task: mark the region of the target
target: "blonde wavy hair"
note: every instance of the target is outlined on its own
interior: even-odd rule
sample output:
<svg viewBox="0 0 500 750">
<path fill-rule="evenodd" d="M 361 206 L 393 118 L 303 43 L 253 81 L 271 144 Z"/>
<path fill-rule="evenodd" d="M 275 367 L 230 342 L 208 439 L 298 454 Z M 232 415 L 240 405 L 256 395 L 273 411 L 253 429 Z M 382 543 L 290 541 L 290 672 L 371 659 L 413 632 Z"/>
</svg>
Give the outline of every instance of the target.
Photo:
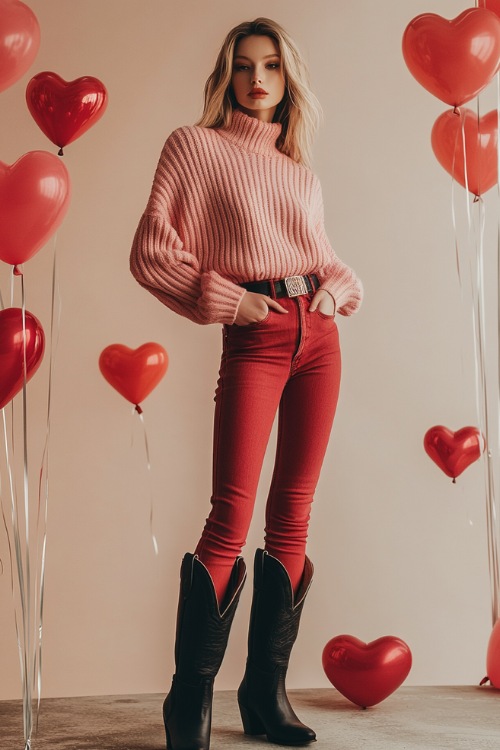
<svg viewBox="0 0 500 750">
<path fill-rule="evenodd" d="M 285 81 L 285 95 L 278 105 L 273 120 L 282 124 L 281 133 L 275 145 L 279 150 L 304 166 L 310 167 L 314 135 L 319 125 L 323 115 L 320 103 L 310 88 L 308 71 L 294 42 L 289 35 L 277 22 L 264 17 L 260 17 L 252 21 L 243 22 L 229 31 L 220 50 L 213 70 L 206 82 L 204 90 L 204 108 L 202 116 L 195 124 L 202 127 L 218 128 L 230 126 L 233 109 L 239 106 L 234 94 L 231 81 L 233 70 L 233 60 L 237 44 L 242 38 L 253 35 L 268 36 L 276 42 L 281 56 L 282 69 Z"/>
</svg>

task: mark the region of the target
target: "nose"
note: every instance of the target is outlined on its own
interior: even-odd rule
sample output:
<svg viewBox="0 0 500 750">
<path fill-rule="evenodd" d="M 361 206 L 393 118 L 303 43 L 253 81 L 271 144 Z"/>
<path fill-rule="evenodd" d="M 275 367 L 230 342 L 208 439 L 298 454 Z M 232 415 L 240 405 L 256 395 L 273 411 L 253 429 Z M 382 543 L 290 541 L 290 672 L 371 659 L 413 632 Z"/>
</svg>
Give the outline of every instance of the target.
<svg viewBox="0 0 500 750">
<path fill-rule="evenodd" d="M 255 72 L 252 76 L 252 81 L 251 79 L 252 84 L 257 83 L 262 83 L 262 80 L 261 76 L 256 73 Z"/>
</svg>

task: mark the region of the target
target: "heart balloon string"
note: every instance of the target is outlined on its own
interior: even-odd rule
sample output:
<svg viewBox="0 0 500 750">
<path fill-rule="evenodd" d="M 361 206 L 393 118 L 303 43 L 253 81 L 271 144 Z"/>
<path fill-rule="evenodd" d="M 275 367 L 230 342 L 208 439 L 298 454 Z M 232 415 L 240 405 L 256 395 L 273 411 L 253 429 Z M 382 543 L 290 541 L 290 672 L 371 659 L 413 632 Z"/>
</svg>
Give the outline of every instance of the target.
<svg viewBox="0 0 500 750">
<path fill-rule="evenodd" d="M 498 483 L 500 452 L 500 150 L 497 136 L 500 132 L 500 71 L 496 75 L 496 87 L 497 139 L 497 247 L 495 276 L 497 281 L 496 290 L 496 332 L 497 343 L 495 404 L 496 408 L 495 421 L 496 447 L 496 459 L 493 464 L 496 469 L 497 482 L 496 487 L 497 491 L 496 498 L 500 496 L 500 487 Z M 493 626 L 500 615 L 500 565 L 498 549 L 498 542 L 500 534 L 500 529 L 498 523 L 498 502 L 492 502 L 487 519 L 488 537 L 493 540 L 491 552 L 489 556 L 493 570 L 489 579 L 493 578 L 492 587 L 496 597 L 492 606 Z"/>
<path fill-rule="evenodd" d="M 480 377 L 480 389 L 482 400 L 482 409 L 481 416 L 483 426 L 482 430 L 487 442 L 484 462 L 486 494 L 486 511 L 488 546 L 488 555 L 490 574 L 492 602 L 492 620 L 494 625 L 500 615 L 499 606 L 499 571 L 497 542 L 495 465 L 499 462 L 494 460 L 493 452 L 498 453 L 498 434 L 494 434 L 495 425 L 498 433 L 498 413 L 499 409 L 498 396 L 495 400 L 491 399 L 488 390 L 485 329 L 486 329 L 484 274 L 484 206 L 480 201 L 478 218 L 479 228 L 479 234 L 477 248 L 477 340 L 478 366 Z M 498 298 L 496 304 L 498 308 Z"/>
<path fill-rule="evenodd" d="M 24 541 L 24 566 L 21 579 L 25 587 L 25 607 L 23 611 L 23 701 L 24 731 L 26 745 L 29 749 L 33 727 L 33 719 L 32 706 L 34 682 L 34 662 L 33 629 L 32 620 L 33 616 L 32 597 L 32 572 L 30 534 L 31 528 L 30 523 L 28 437 L 27 390 L 27 345 L 25 291 L 24 276 L 21 274 L 22 319 L 23 325 L 23 368 L 22 409 L 23 463 L 22 480 L 24 507 Z"/>
<path fill-rule="evenodd" d="M 34 676 L 33 672 L 32 623 L 31 585 L 30 536 L 30 521 L 28 467 L 27 410 L 26 386 L 27 382 L 26 309 L 24 283 L 24 277 L 21 276 L 22 351 L 23 364 L 22 405 L 22 437 L 23 452 L 22 475 L 22 498 L 20 502 L 16 492 L 13 496 L 14 507 L 13 514 L 13 529 L 17 568 L 17 578 L 21 608 L 19 648 L 23 694 L 23 720 L 25 747 L 30 747 L 33 724 L 32 704 Z M 13 440 L 11 453 L 16 466 L 15 444 Z M 12 407 L 12 435 L 14 438 L 14 407 Z"/>
<path fill-rule="evenodd" d="M 474 214 L 471 210 L 466 141 L 465 118 L 461 116 L 461 141 L 464 179 L 466 216 L 466 240 L 463 244 L 459 242 L 456 222 L 454 222 L 455 244 L 463 249 L 457 254 L 463 258 L 459 262 L 459 280 L 462 304 L 464 309 L 464 302 L 470 311 L 473 336 L 473 350 L 476 414 L 481 426 L 481 434 L 485 436 L 486 432 L 484 413 L 484 401 L 487 396 L 486 391 L 486 371 L 484 361 L 485 354 L 484 341 L 484 264 L 483 257 L 485 217 L 483 200 L 475 194 L 472 205 L 477 208 Z M 462 368 L 464 375 L 471 357 L 465 356 L 462 348 Z M 464 278 L 464 268 L 467 275 L 468 282 L 466 291 L 462 282 Z M 480 227 L 478 232 L 478 222 Z"/>
<path fill-rule="evenodd" d="M 500 615 L 499 604 L 499 590 L 500 582 L 498 552 L 496 497 L 496 483 L 495 470 L 498 464 L 498 422 L 500 405 L 498 396 L 493 400 L 489 391 L 489 385 L 486 340 L 486 322 L 484 248 L 485 216 L 484 201 L 481 199 L 475 203 L 476 208 L 474 225 L 475 275 L 473 308 L 475 308 L 474 326 L 476 373 L 476 399 L 480 429 L 485 438 L 486 444 L 483 463 L 484 471 L 489 573 L 490 579 L 492 618 L 493 626 Z M 499 300 L 497 295 L 496 304 L 497 309 Z"/>
<path fill-rule="evenodd" d="M 20 550 L 20 546 L 17 542 L 19 538 L 17 526 L 17 515 L 16 511 L 17 503 L 15 482 L 13 472 L 12 463 L 10 458 L 11 452 L 9 446 L 9 433 L 7 425 L 6 412 L 5 408 L 1 410 L 2 416 L 4 453 L 6 468 L 9 480 L 10 513 L 11 523 L 11 527 L 14 531 L 13 535 L 16 554 L 16 559 L 19 559 Z M 4 506 L 4 495 L 3 488 L 0 487 L 0 495 L 2 511 L 2 516 L 7 538 L 9 556 L 11 588 L 14 602 L 18 601 L 17 600 L 15 588 L 14 573 L 15 567 L 11 539 L 7 522 L 7 512 Z M 15 627 L 19 653 L 21 653 L 21 636 L 18 617 L 18 607 L 14 607 L 14 611 Z"/>
<path fill-rule="evenodd" d="M 474 231 L 472 214 L 469 199 L 469 188 L 467 158 L 466 142 L 465 119 L 457 107 L 454 115 L 460 117 L 460 127 L 456 128 L 451 170 L 451 206 L 452 224 L 454 239 L 457 273 L 462 304 L 464 303 L 466 271 L 469 272 L 470 293 L 473 294 L 473 263 L 470 251 L 470 246 L 472 242 Z M 460 149 L 462 153 L 465 192 L 466 222 L 466 243 L 461 243 L 456 210 L 456 186 L 460 186 L 459 164 L 457 162 L 457 155 L 459 151 L 458 138 L 460 138 Z"/>
<path fill-rule="evenodd" d="M 132 412 L 132 415 L 137 415 L 142 427 L 142 434 L 143 438 L 148 476 L 148 483 L 150 502 L 150 506 L 149 521 L 151 538 L 155 555 L 158 556 L 159 552 L 157 540 L 154 531 L 154 498 L 152 482 L 152 471 L 150 455 L 149 444 L 143 411 L 138 405 L 135 405 Z M 133 447 L 134 441 L 134 431 L 132 428 L 132 434 L 131 447 Z"/>
<path fill-rule="evenodd" d="M 30 748 L 33 733 L 38 727 L 42 689 L 42 644 L 45 572 L 47 541 L 47 527 L 49 484 L 49 455 L 53 368 L 60 324 L 61 311 L 56 262 L 57 236 L 54 236 L 49 347 L 49 366 L 45 439 L 38 481 L 38 495 L 36 505 L 31 497 L 30 486 L 30 462 L 28 452 L 28 414 L 27 383 L 32 365 L 31 350 L 28 361 L 27 344 L 27 317 L 34 318 L 26 309 L 25 280 L 23 275 L 11 275 L 11 307 L 14 303 L 14 283 L 17 277 L 21 290 L 22 343 L 22 416 L 20 428 L 22 433 L 22 491 L 17 491 L 21 472 L 17 455 L 16 432 L 19 428 L 14 400 L 10 403 L 10 440 L 6 416 L 7 408 L 2 409 L 3 421 L 3 436 L 10 497 L 10 535 L 3 495 L 1 495 L 3 520 L 7 533 L 16 634 L 20 659 L 23 699 L 23 719 L 25 748 Z M 36 701 L 36 723 L 33 717 Z M 34 331 L 30 327 L 29 336 Z"/>
<path fill-rule="evenodd" d="M 10 307 L 14 307 L 14 270 L 12 267 L 10 275 L 10 281 L 9 288 L 10 292 L 9 296 L 10 300 Z"/>
<path fill-rule="evenodd" d="M 3 500 L 4 492 L 2 485 L 2 477 L 0 472 L 0 507 L 2 514 L 2 519 L 6 535 L 8 547 L 11 578 L 11 588 L 14 597 L 13 563 L 12 551 L 9 531 L 7 523 Z M 4 434 L 5 456 L 6 465 L 9 477 L 11 495 L 12 497 L 13 478 L 12 478 L 7 439 L 7 429 L 5 413 L 5 409 L 1 409 L 2 418 L 4 427 Z M 5 309 L 1 287 L 0 289 L 0 311 Z M 4 564 L 0 557 L 0 577 L 4 572 Z M 17 622 L 17 616 L 15 611 L 17 641 L 19 641 Z"/>
<path fill-rule="evenodd" d="M 23 719 L 25 742 L 25 750 L 29 750 L 31 746 L 31 704 L 28 705 L 27 700 L 30 687 L 26 678 L 28 673 L 27 662 L 27 635 L 26 624 L 27 610 L 26 591 L 24 583 L 22 540 L 19 525 L 19 514 L 15 480 L 12 466 L 5 409 L 2 409 L 3 432 L 7 470 L 9 478 L 10 494 L 11 527 L 14 545 L 16 565 L 14 563 L 14 558 L 2 495 L 0 495 L 3 521 L 7 533 L 10 567 L 10 578 L 12 595 L 14 603 L 14 620 L 22 678 L 23 702 Z M 17 569 L 17 580 L 14 575 L 14 569 Z"/>
<path fill-rule="evenodd" d="M 476 412 L 481 434 L 487 443 L 483 461 L 485 490 L 488 556 L 492 620 L 494 625 L 500 614 L 499 605 L 500 580 L 499 576 L 496 474 L 498 461 L 494 458 L 500 444 L 500 359 L 498 359 L 496 383 L 496 397 L 492 399 L 489 390 L 486 341 L 485 270 L 484 254 L 486 217 L 484 201 L 480 195 L 474 195 L 471 206 L 467 146 L 466 116 L 456 107 L 453 112 L 461 118 L 460 127 L 456 129 L 455 144 L 452 166 L 452 218 L 457 272 L 463 311 L 468 307 L 472 323 L 475 396 Z M 465 190 L 465 241 L 462 242 L 457 218 L 455 189 L 458 173 L 457 156 L 460 152 L 463 163 L 463 186 Z M 464 379 L 470 357 L 466 356 L 462 345 L 462 371 Z M 476 136 L 469 133 L 469 137 L 480 137 L 479 124 L 480 118 L 478 98 Z M 500 213 L 499 209 L 498 254 L 500 258 Z M 498 340 L 500 348 L 500 320 L 497 313 Z M 496 306 L 498 311 L 500 297 L 497 292 Z M 457 141 L 457 137 L 461 137 L 460 150 Z M 500 109 L 497 105 L 497 118 Z M 497 90 L 500 85 L 497 78 Z"/>
<path fill-rule="evenodd" d="M 9 278 L 9 293 L 10 307 L 14 306 L 13 305 L 14 295 L 14 270 L 12 266 L 11 271 Z M 4 310 L 6 307 L 3 297 L 2 290 L 0 286 L 0 310 Z"/>
<path fill-rule="evenodd" d="M 46 555 L 49 493 L 49 451 L 51 430 L 52 389 L 55 360 L 59 337 L 61 318 L 61 302 L 60 291 L 57 276 L 57 231 L 53 239 L 53 250 L 51 289 L 50 324 L 48 340 L 48 378 L 45 438 L 39 475 L 37 515 L 37 559 L 39 565 L 35 604 L 36 612 L 36 623 L 35 630 L 36 634 L 34 676 L 37 683 L 37 705 L 35 730 L 38 730 L 42 689 L 42 645 Z"/>
<path fill-rule="evenodd" d="M 467 332 L 467 324 L 472 313 L 472 327 L 474 332 L 476 324 L 474 272 L 473 257 L 471 251 L 473 232 L 473 225 L 469 201 L 467 169 L 466 135 L 463 120 L 459 109 L 455 108 L 453 113 L 461 118 L 460 127 L 455 128 L 455 135 L 451 171 L 451 215 L 455 252 L 455 259 L 459 288 L 463 323 L 461 327 L 463 331 Z M 457 185 L 459 189 L 458 196 L 461 202 L 462 188 L 458 178 L 457 153 L 462 152 L 465 193 L 465 212 L 466 222 L 464 228 L 460 227 L 457 216 Z M 470 363 L 469 343 L 462 340 L 461 355 L 462 382 L 466 382 L 466 376 Z M 477 368 L 478 358 L 475 353 L 473 360 L 475 371 L 475 379 L 476 413 L 479 414 L 479 393 L 478 380 L 479 376 Z M 473 333 L 473 346 L 475 351 L 477 340 Z M 462 202 L 458 207 L 462 216 Z M 463 232 L 465 232 L 465 241 L 463 241 Z"/>
<path fill-rule="evenodd" d="M 30 550 L 30 519 L 28 469 L 29 468 L 27 430 L 27 337 L 24 280 L 21 276 L 21 288 L 22 306 L 21 310 L 22 324 L 22 428 L 23 437 L 22 444 L 23 451 L 22 464 L 22 495 L 19 499 L 16 484 L 16 455 L 14 435 L 14 406 L 11 407 L 11 444 L 9 448 L 7 428 L 4 420 L 4 434 L 7 469 L 10 478 L 11 514 L 13 545 L 15 552 L 15 565 L 11 555 L 12 584 L 14 582 L 13 568 L 17 570 L 16 585 L 13 589 L 14 602 L 19 607 L 19 618 L 16 614 L 16 629 L 21 670 L 23 701 L 23 722 L 25 742 L 25 748 L 31 747 L 32 723 L 32 703 L 34 679 L 34 672 L 32 606 L 32 568 Z M 17 598 L 15 588 L 19 594 Z M 3 412 L 5 421 L 5 408 Z"/>
<path fill-rule="evenodd" d="M 457 130 L 455 138 L 455 146 L 453 154 L 451 184 L 451 214 L 454 239 L 456 268 L 458 279 L 462 304 L 464 291 L 463 289 L 460 252 L 460 245 L 458 236 L 457 219 L 455 208 L 455 191 L 456 181 L 454 176 L 455 174 L 455 162 L 459 131 Z"/>
<path fill-rule="evenodd" d="M 471 256 L 469 250 L 473 234 L 473 224 L 469 200 L 469 193 L 465 125 L 465 121 L 459 109 L 455 107 L 454 115 L 460 117 L 460 127 L 456 128 L 451 173 L 452 180 L 451 201 L 452 222 L 455 246 L 456 266 L 462 305 L 464 305 L 465 285 L 465 275 L 467 271 L 470 287 L 469 293 L 473 295 L 473 269 Z M 455 206 L 456 200 L 455 187 L 459 185 L 457 157 L 459 137 L 463 162 L 466 214 L 466 244 L 460 243 L 457 218 Z"/>
<path fill-rule="evenodd" d="M 467 216 L 469 232 L 470 233 L 472 225 L 470 203 L 468 198 L 470 190 L 469 189 L 469 175 L 466 144 L 465 117 L 463 117 L 459 109 L 457 111 L 461 120 L 462 151 L 464 170 L 465 192 L 466 200 Z"/>
</svg>

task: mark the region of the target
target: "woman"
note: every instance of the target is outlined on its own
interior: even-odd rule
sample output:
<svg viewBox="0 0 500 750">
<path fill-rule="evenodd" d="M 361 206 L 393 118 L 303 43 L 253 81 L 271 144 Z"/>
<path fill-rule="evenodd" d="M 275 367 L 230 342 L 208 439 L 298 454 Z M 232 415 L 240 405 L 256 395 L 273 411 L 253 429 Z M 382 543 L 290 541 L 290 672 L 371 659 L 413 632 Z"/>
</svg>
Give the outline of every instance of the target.
<svg viewBox="0 0 500 750">
<path fill-rule="evenodd" d="M 197 125 L 180 127 L 169 135 L 158 163 L 150 198 L 137 230 L 131 254 L 131 270 L 136 280 L 169 308 L 199 324 L 222 323 L 223 348 L 215 401 L 212 507 L 194 554 L 186 553 L 182 562 L 175 649 L 175 675 L 163 708 L 168 749 L 177 750 L 209 749 L 214 679 L 220 667 L 247 570 L 241 554 L 251 519 L 259 476 L 274 417 L 279 407 L 278 441 L 275 468 L 267 502 L 264 549 L 256 550 L 247 664 L 237 697 L 246 734 L 266 734 L 269 740 L 284 745 L 300 745 L 316 740 L 315 732 L 298 720 L 286 696 L 285 677 L 313 567 L 305 552 L 310 509 L 333 422 L 340 382 L 340 354 L 335 314 L 352 315 L 361 303 L 362 287 L 354 272 L 337 258 L 325 234 L 321 185 L 309 167 L 310 146 L 319 117 L 319 104 L 309 89 L 307 73 L 297 48 L 283 28 L 267 18 L 239 24 L 226 37 L 205 88 L 205 111 Z"/>
</svg>

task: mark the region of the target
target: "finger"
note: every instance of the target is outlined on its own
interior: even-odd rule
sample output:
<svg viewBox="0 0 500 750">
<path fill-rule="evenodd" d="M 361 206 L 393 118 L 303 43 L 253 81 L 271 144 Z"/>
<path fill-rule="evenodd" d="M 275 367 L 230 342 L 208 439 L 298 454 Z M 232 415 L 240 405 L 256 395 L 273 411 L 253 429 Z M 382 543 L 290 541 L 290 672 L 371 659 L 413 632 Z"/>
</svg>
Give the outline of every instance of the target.
<svg viewBox="0 0 500 750">
<path fill-rule="evenodd" d="M 309 311 L 315 311 L 318 305 L 318 299 L 317 301 L 315 296 L 311 302 L 309 307 Z"/>
<path fill-rule="evenodd" d="M 275 300 L 271 298 L 269 298 L 266 300 L 268 307 L 271 307 L 276 310 L 283 313 L 288 313 L 288 310 L 282 306 Z"/>
</svg>

